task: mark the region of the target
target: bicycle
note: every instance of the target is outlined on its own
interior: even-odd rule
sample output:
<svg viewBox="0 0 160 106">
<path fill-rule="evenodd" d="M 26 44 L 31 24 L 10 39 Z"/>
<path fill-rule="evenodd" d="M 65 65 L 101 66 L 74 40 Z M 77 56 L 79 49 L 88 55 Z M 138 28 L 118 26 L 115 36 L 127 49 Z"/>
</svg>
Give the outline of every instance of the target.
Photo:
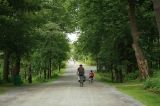
<svg viewBox="0 0 160 106">
<path fill-rule="evenodd" d="M 89 77 L 89 84 L 92 84 L 93 82 L 93 77 Z"/>
<path fill-rule="evenodd" d="M 80 87 L 83 87 L 84 83 L 84 76 L 79 76 L 80 78 L 79 83 L 80 81 Z"/>
</svg>

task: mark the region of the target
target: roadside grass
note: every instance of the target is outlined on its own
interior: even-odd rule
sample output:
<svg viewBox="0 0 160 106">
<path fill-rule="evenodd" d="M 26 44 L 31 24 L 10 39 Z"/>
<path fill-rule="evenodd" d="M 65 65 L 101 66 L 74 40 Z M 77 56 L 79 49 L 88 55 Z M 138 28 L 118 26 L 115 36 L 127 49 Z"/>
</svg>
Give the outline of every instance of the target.
<svg viewBox="0 0 160 106">
<path fill-rule="evenodd" d="M 14 88 L 19 87 L 28 87 L 26 86 L 30 87 L 28 86 L 33 86 L 46 83 L 49 83 L 56 80 L 61 76 L 64 74 L 65 70 L 66 69 L 61 69 L 60 73 L 58 70 L 55 70 L 53 75 L 51 79 L 47 79 L 43 80 L 33 78 L 32 81 L 33 79 L 32 84 L 30 84 L 26 81 L 23 81 L 22 85 L 18 86 L 14 86 L 13 83 L 10 83 L 0 84 L 0 95 Z"/>
<path fill-rule="evenodd" d="M 0 87 L 0 94 L 2 94 L 9 90 L 10 88 L 11 90 L 14 86 L 12 85 L 14 84 L 8 83 L 4 84 L 1 84 Z"/>
<path fill-rule="evenodd" d="M 129 84 L 119 85 L 115 85 L 116 88 L 122 92 L 123 92 L 129 95 L 138 100 L 142 103 L 146 105 L 147 106 L 160 106 L 160 95 L 158 95 L 154 93 L 147 91 L 143 88 L 143 85 L 138 84 L 135 82 L 136 83 L 132 83 L 128 85 Z"/>
<path fill-rule="evenodd" d="M 54 70 L 54 73 L 51 74 L 53 74 L 51 78 L 52 79 L 43 79 L 37 78 L 33 78 L 33 83 L 31 84 L 26 84 L 29 85 L 34 85 L 32 84 L 36 85 L 35 84 L 48 83 L 56 80 L 61 76 L 64 74 L 65 70 L 66 69 L 61 69 L 60 73 L 58 70 Z"/>
<path fill-rule="evenodd" d="M 138 100 L 142 103 L 147 106 L 160 106 L 160 95 L 156 94 L 152 92 L 150 92 L 144 89 L 144 85 L 142 84 L 145 82 L 138 80 L 134 80 L 122 83 L 113 83 L 112 84 L 110 75 L 103 73 L 96 73 L 96 79 L 106 83 L 117 88 L 120 91 L 128 95 L 129 95 Z"/>
<path fill-rule="evenodd" d="M 0 94 L 2 94 L 7 91 L 8 87 L 3 86 L 1 87 L 0 88 Z"/>
</svg>

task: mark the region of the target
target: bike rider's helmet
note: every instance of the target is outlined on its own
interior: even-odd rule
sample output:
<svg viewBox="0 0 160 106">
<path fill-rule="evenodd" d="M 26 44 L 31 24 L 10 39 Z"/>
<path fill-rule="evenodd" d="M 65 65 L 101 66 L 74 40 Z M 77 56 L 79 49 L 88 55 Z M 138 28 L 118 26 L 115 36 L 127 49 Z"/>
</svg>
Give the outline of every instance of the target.
<svg viewBox="0 0 160 106">
<path fill-rule="evenodd" d="M 81 66 L 82 66 L 82 64 L 78 65 Z"/>
</svg>

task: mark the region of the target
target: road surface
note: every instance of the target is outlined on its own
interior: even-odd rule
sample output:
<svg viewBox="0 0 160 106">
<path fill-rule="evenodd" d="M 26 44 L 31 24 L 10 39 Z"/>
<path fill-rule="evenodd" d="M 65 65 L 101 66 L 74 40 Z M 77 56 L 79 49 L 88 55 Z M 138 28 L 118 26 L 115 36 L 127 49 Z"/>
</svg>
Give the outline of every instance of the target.
<svg viewBox="0 0 160 106">
<path fill-rule="evenodd" d="M 116 90 L 115 88 L 105 84 L 101 82 L 96 81 L 95 80 L 93 84 L 89 84 L 87 80 L 87 83 L 86 81 L 84 87 L 79 87 L 79 84 L 77 80 L 76 71 L 78 64 L 74 64 L 73 62 L 69 62 L 68 66 L 66 70 L 66 73 L 56 81 L 44 84 L 37 85 L 26 87 L 21 87 L 15 88 L 2 95 L 0 95 L 0 106 L 142 106 L 144 105 L 130 97 Z M 93 69 L 96 67 L 84 67 L 87 69 Z"/>
</svg>

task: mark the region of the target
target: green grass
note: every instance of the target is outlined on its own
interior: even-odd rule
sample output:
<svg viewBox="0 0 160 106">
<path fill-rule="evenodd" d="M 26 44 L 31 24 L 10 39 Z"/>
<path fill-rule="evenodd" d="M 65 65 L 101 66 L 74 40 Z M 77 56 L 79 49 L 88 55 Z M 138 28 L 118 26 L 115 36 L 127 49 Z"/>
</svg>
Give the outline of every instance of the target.
<svg viewBox="0 0 160 106">
<path fill-rule="evenodd" d="M 9 90 L 10 88 L 11 90 L 14 86 L 14 85 L 10 83 L 5 83 L 7 84 L 1 84 L 0 87 L 0 94 L 2 94 Z"/>
<path fill-rule="evenodd" d="M 95 75 L 96 79 L 102 81 L 103 82 L 107 82 L 111 83 L 111 75 L 106 73 L 95 73 Z"/>
<path fill-rule="evenodd" d="M 138 100 L 142 103 L 147 106 L 160 106 L 160 95 L 158 95 L 154 93 L 148 91 L 144 89 L 143 82 L 138 80 L 135 80 L 123 83 L 111 83 L 110 79 L 110 75 L 104 74 L 100 73 L 102 74 L 97 73 L 99 74 L 96 74 L 96 77 L 97 79 L 107 83 L 108 84 L 115 87 L 120 91 L 128 95 L 129 95 Z"/>
<path fill-rule="evenodd" d="M 2 87 L 0 87 L 0 94 L 4 93 L 7 89 L 8 88 Z"/>
<path fill-rule="evenodd" d="M 51 74 L 53 74 L 54 75 L 50 78 L 52 79 L 41 79 L 35 78 L 31 79 L 33 80 L 33 83 L 32 84 L 28 84 L 26 81 L 23 85 L 23 86 L 27 86 L 39 84 L 44 83 L 49 83 L 56 80 L 61 76 L 64 74 L 65 70 L 66 69 L 61 69 L 60 73 L 58 70 L 53 71 L 55 72 Z"/>
<path fill-rule="evenodd" d="M 143 88 L 143 84 L 141 83 L 136 83 L 138 82 L 133 83 L 132 81 L 131 83 L 127 82 L 129 83 L 119 84 L 113 84 L 113 86 L 114 86 L 119 90 L 122 92 L 127 94 L 133 97 L 141 102 L 147 106 L 160 106 L 160 95 L 158 95 L 154 93 L 147 91 Z"/>
<path fill-rule="evenodd" d="M 38 77 L 33 77 L 32 80 L 32 84 L 28 84 L 28 80 L 27 80 L 23 82 L 23 86 L 26 86 L 38 84 L 50 82 L 55 80 L 59 78 L 59 75 L 58 74 L 54 74 L 51 78 L 52 79 L 46 79 Z"/>
<path fill-rule="evenodd" d="M 51 79 L 41 80 L 35 80 L 33 77 L 32 81 L 33 79 L 33 83 L 31 84 L 30 85 L 27 81 L 23 82 L 23 83 L 20 87 L 28 86 L 32 86 L 44 83 L 49 83 L 56 80 L 61 76 L 64 74 L 65 70 L 66 69 L 61 69 L 60 73 L 58 70 L 54 71 L 54 74 Z M 6 84 L 1 84 L 0 87 L 0 95 L 4 93 L 13 88 L 17 87 L 18 86 L 14 86 L 13 83 L 4 83 Z"/>
</svg>

